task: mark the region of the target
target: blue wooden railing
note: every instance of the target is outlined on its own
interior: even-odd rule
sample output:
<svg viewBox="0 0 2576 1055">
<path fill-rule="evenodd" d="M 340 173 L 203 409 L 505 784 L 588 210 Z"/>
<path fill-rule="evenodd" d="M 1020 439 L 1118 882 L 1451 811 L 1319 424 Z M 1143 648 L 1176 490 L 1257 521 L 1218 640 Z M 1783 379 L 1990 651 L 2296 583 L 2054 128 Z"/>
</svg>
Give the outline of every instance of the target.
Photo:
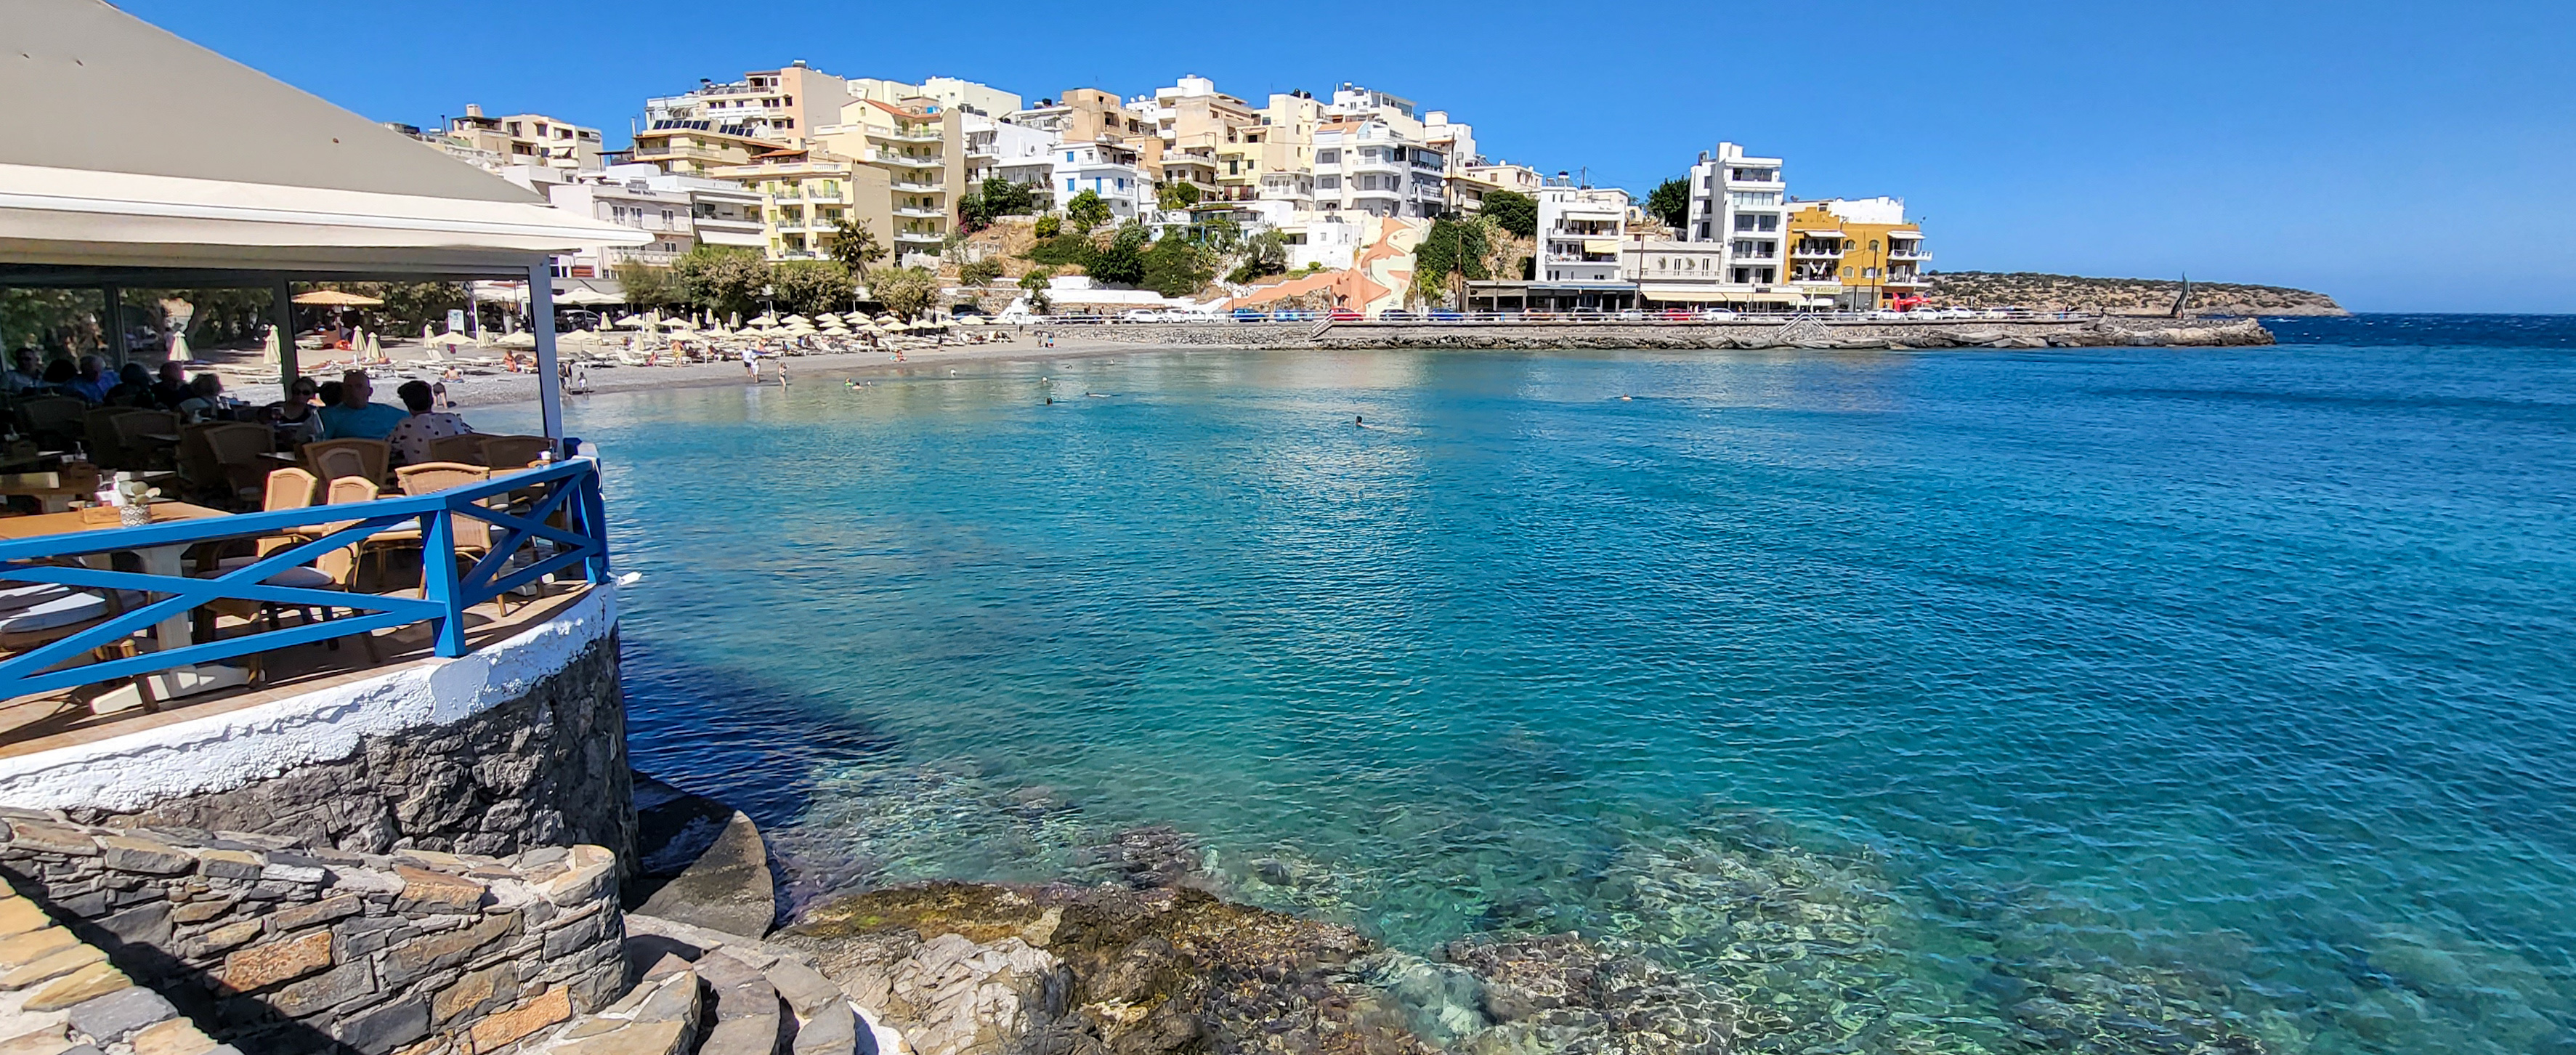
<svg viewBox="0 0 2576 1055">
<path fill-rule="evenodd" d="M 0 699 L 53 691 L 420 623 L 435 623 L 435 652 L 449 658 L 467 653 L 465 610 L 552 575 L 598 583 L 607 577 L 606 527 L 596 460 L 584 456 L 429 494 L 0 541 L 0 582 L 55 583 L 86 591 L 136 591 L 147 599 L 89 627 L 0 660 Z M 384 531 L 412 529 L 421 532 L 423 586 L 418 597 L 272 585 L 265 579 Z M 81 664 L 91 652 L 214 601 L 231 599 L 294 608 L 357 610 L 356 616 L 252 632 L 121 658 Z M 70 558 L 166 546 L 190 546 L 289 534 L 293 528 L 327 528 L 329 533 L 285 546 L 240 568 L 209 577 L 175 577 L 80 566 Z M 489 549 L 460 571 L 456 542 L 460 516 L 491 524 Z M 512 555 L 541 540 L 553 547 L 512 569 Z"/>
</svg>

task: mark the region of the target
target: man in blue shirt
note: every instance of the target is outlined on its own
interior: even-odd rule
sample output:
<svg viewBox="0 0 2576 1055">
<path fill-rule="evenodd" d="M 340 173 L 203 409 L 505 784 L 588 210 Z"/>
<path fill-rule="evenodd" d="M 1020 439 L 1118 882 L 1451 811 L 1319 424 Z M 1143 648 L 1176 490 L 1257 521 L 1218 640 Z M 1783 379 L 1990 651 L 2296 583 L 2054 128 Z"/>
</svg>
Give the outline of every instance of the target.
<svg viewBox="0 0 2576 1055">
<path fill-rule="evenodd" d="M 320 439 L 361 439 L 386 440 L 396 426 L 409 416 L 403 408 L 371 403 L 372 386 L 364 370 L 351 370 L 344 373 L 340 403 L 320 409 Z"/>
<path fill-rule="evenodd" d="M 117 384 L 116 376 L 106 372 L 103 358 L 94 354 L 82 356 L 78 363 L 78 377 L 62 386 L 65 392 L 93 405 L 105 402 L 107 391 Z"/>
</svg>

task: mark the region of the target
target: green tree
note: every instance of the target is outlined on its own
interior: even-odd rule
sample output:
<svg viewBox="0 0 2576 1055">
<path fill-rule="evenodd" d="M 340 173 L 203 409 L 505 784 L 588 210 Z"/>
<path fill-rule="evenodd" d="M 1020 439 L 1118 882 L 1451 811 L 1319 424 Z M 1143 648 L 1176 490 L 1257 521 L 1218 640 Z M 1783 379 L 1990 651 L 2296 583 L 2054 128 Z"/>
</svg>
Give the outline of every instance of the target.
<svg viewBox="0 0 2576 1055">
<path fill-rule="evenodd" d="M 781 308 L 793 313 L 811 315 L 826 311 L 840 311 L 848 308 L 854 296 L 856 284 L 849 270 L 835 260 L 787 261 L 772 265 L 772 284 L 775 288 L 775 302 Z"/>
<path fill-rule="evenodd" d="M 1033 225 L 1032 233 L 1039 239 L 1053 239 L 1062 232 L 1062 219 L 1052 213 L 1039 216 Z"/>
<path fill-rule="evenodd" d="M 1227 277 L 1230 282 L 1249 283 L 1270 275 L 1283 274 L 1287 271 L 1287 256 L 1285 236 L 1276 230 L 1269 230 L 1253 236 L 1244 243 L 1239 264 Z"/>
<path fill-rule="evenodd" d="M 1078 232 L 1086 234 L 1106 223 L 1114 216 L 1110 205 L 1093 190 L 1084 190 L 1073 197 L 1065 206 L 1065 218 Z"/>
<path fill-rule="evenodd" d="M 1510 191 L 1495 191 L 1484 196 L 1479 214 L 1492 218 L 1501 229 L 1518 237 L 1529 238 L 1537 236 L 1537 201 L 1530 196 Z"/>
<path fill-rule="evenodd" d="M 761 288 L 773 283 L 773 270 L 760 253 L 747 248 L 701 244 L 682 256 L 672 267 L 672 276 L 687 302 L 721 313 L 757 314 L 762 305 Z"/>
<path fill-rule="evenodd" d="M 1674 178 L 1660 183 L 1648 196 L 1645 211 L 1676 231 L 1682 230 L 1687 222 L 1691 187 L 1687 178 Z"/>
<path fill-rule="evenodd" d="M 981 183 L 980 196 L 991 217 L 1029 215 L 1039 212 L 1035 193 L 1027 186 L 993 175 Z"/>
<path fill-rule="evenodd" d="M 623 289 L 630 303 L 642 305 L 657 305 L 681 303 L 688 300 L 681 292 L 672 268 L 654 266 L 632 261 L 616 265 L 613 270 L 614 276 Z"/>
<path fill-rule="evenodd" d="M 1206 247 L 1175 235 L 1167 235 L 1144 251 L 1142 285 L 1168 297 L 1184 297 L 1194 294 L 1212 278 L 1216 270 L 1216 255 Z"/>
<path fill-rule="evenodd" d="M 1025 295 L 1030 310 L 1039 314 L 1048 314 L 1052 307 L 1051 298 L 1047 295 L 1054 272 L 1052 268 L 1038 268 L 1030 271 L 1019 280 L 1018 285 Z"/>
<path fill-rule="evenodd" d="M 1445 287 L 1452 275 L 1464 280 L 1485 280 L 1491 277 L 1487 262 L 1492 240 L 1489 227 L 1494 221 L 1486 216 L 1463 220 L 1435 220 L 1416 250 L 1416 282 L 1429 282 L 1425 289 Z"/>
<path fill-rule="evenodd" d="M 976 287 L 987 286 L 1002 277 L 1004 270 L 1002 263 L 997 259 L 986 258 L 965 263 L 959 266 L 958 271 L 961 284 Z"/>
<path fill-rule="evenodd" d="M 1108 246 L 1099 249 L 1085 266 L 1087 273 L 1098 281 L 1115 285 L 1137 285 L 1145 280 L 1145 251 L 1150 234 L 1141 222 L 1131 221 L 1120 227 Z"/>
<path fill-rule="evenodd" d="M 934 302 L 940 286 L 936 274 L 922 267 L 882 267 L 868 273 L 870 293 L 891 312 L 906 319 L 918 316 Z"/>
<path fill-rule="evenodd" d="M 845 215 L 834 223 L 828 239 L 827 252 L 851 274 L 861 274 L 887 256 L 887 252 L 880 244 L 865 220 Z"/>
<path fill-rule="evenodd" d="M 991 215 L 980 187 L 970 187 L 960 195 L 957 202 L 958 230 L 967 233 L 979 231 L 990 226 Z"/>
<path fill-rule="evenodd" d="M 1194 184 L 1176 181 L 1162 184 L 1157 187 L 1157 198 L 1159 206 L 1166 210 L 1183 210 L 1195 205 L 1201 200 L 1201 193 Z"/>
</svg>

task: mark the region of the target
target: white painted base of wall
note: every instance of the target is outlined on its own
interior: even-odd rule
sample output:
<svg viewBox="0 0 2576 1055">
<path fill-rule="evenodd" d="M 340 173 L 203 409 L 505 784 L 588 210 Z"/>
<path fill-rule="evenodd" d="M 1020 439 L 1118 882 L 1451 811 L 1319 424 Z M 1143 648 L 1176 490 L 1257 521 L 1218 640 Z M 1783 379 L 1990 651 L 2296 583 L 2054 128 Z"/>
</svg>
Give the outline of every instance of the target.
<svg viewBox="0 0 2576 1055">
<path fill-rule="evenodd" d="M 616 625 L 615 586 L 602 583 L 563 613 L 502 642 L 463 657 L 432 660 L 377 676 L 239 710 L 145 729 L 101 741 L 0 760 L 0 804 L 27 809 L 134 811 L 168 798 L 232 790 L 307 765 L 349 758 L 367 737 L 450 724 L 522 696 L 540 680 L 567 667 Z"/>
</svg>

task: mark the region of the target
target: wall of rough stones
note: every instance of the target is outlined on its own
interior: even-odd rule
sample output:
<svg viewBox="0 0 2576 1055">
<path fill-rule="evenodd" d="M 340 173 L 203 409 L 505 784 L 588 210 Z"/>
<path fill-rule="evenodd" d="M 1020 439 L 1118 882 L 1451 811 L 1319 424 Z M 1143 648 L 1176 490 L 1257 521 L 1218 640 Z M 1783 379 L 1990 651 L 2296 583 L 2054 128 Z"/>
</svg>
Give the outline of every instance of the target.
<svg viewBox="0 0 2576 1055">
<path fill-rule="evenodd" d="M 635 829 L 614 632 L 592 641 L 559 668 L 537 678 L 507 701 L 442 725 L 386 730 L 355 738 L 346 757 L 314 762 L 233 786 L 159 799 L 137 808 L 72 807 L 65 812 L 84 823 L 244 831 L 282 836 L 307 845 L 378 854 L 408 847 L 478 854 L 508 854 L 532 847 L 584 843 L 607 847 L 622 860 L 631 858 Z M 0 801 L 23 805 L 56 805 L 10 797 L 0 785 Z"/>
<path fill-rule="evenodd" d="M 1504 324 L 1406 323 L 1341 323 L 1313 337 L 1314 323 L 1098 323 L 1055 328 L 1067 340 L 1171 346 L 1214 346 L 1304 349 L 1423 348 L 1495 349 L 1608 348 L 1696 349 L 1765 348 L 1869 349 L 1978 347 L 2027 348 L 2138 345 L 2256 345 L 2273 343 L 2270 333 L 2252 320 L 2113 319 L 2069 321 L 1964 320 L 1794 324 L 1763 321 L 1675 324 L 1564 323 Z"/>
<path fill-rule="evenodd" d="M 58 814 L 0 809 L 0 876 L 108 958 L 80 969 L 120 975 L 170 1001 L 205 1034 L 245 1051 L 283 1054 L 353 1050 L 373 1055 L 476 1055 L 515 1051 L 547 1036 L 546 1028 L 607 1005 L 628 987 L 615 858 L 598 846 L 540 847 L 507 859 L 409 848 L 386 855 L 302 848 L 279 836 L 156 828 L 111 829 L 77 824 Z"/>
</svg>

